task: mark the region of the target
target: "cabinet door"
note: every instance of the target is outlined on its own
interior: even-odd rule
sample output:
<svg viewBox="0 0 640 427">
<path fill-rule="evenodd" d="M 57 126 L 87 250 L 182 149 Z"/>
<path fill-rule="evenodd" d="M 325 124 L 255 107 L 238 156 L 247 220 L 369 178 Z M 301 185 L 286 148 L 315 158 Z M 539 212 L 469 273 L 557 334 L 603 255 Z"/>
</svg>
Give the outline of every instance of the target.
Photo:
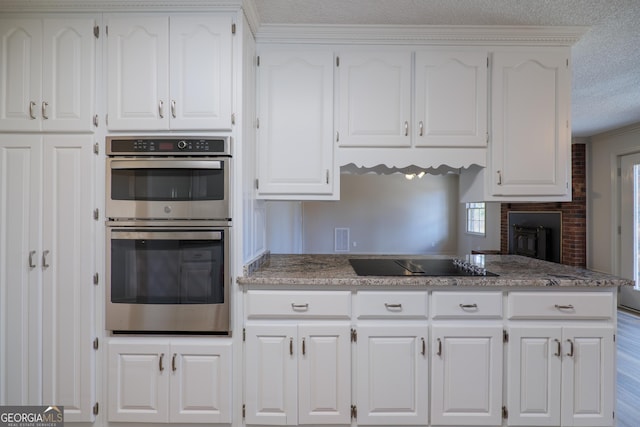
<svg viewBox="0 0 640 427">
<path fill-rule="evenodd" d="M 0 22 L 0 130 L 7 131 L 36 131 L 40 129 L 41 119 L 42 51 L 42 19 L 24 19 L 2 18 Z"/>
<path fill-rule="evenodd" d="M 95 271 L 94 241 L 95 237 L 93 214 L 94 204 L 93 195 L 94 155 L 92 149 L 93 138 L 89 136 L 69 136 L 58 135 L 44 137 L 43 233 L 41 262 L 43 275 L 43 347 L 44 353 L 43 400 L 65 406 L 65 421 L 92 421 L 94 417 L 92 409 L 95 402 L 95 350 L 91 347 L 95 336 L 94 320 L 95 316 L 93 276 Z"/>
<path fill-rule="evenodd" d="M 350 409 L 351 397 L 351 372 L 350 329 L 349 324 L 339 325 L 315 325 L 308 323 L 299 325 L 299 368 L 298 391 L 298 424 L 349 424 L 351 419 Z"/>
<path fill-rule="evenodd" d="M 428 361 L 427 348 L 428 330 L 427 326 L 407 325 L 392 326 L 358 326 L 357 355 L 357 395 L 358 423 L 370 425 L 424 425 L 428 423 Z"/>
<path fill-rule="evenodd" d="M 223 343 L 213 344 L 171 344 L 171 373 L 169 402 L 170 410 L 169 422 L 224 423 L 231 423 L 231 398 L 232 392 L 231 385 L 232 363 L 231 341 Z"/>
<path fill-rule="evenodd" d="M 338 120 L 339 142 L 341 147 L 355 146 L 394 147 L 409 146 L 411 142 L 410 132 L 411 90 L 411 52 L 378 51 L 368 52 L 347 52 L 339 54 L 338 79 Z"/>
<path fill-rule="evenodd" d="M 297 405 L 297 360 L 299 348 L 297 344 L 297 327 L 293 325 L 274 325 L 263 324 L 247 326 L 246 330 L 245 377 L 246 424 L 277 425 L 296 425 L 298 420 Z"/>
<path fill-rule="evenodd" d="M 0 135 L 0 314 L 0 390 L 0 405 L 41 405 L 42 352 L 41 341 L 42 327 L 41 304 L 41 284 L 40 245 L 42 161 L 41 137 L 29 135 Z"/>
<path fill-rule="evenodd" d="M 503 350 L 501 326 L 473 327 L 433 326 L 432 348 L 433 356 L 432 368 L 431 411 L 431 422 L 436 425 L 473 425 L 477 426 L 488 425 L 501 425 Z"/>
<path fill-rule="evenodd" d="M 416 146 L 469 147 L 487 147 L 487 53 L 470 51 L 445 51 L 434 50 L 416 52 L 415 79 L 415 117 L 412 128 Z"/>
<path fill-rule="evenodd" d="M 169 346 L 165 344 L 152 344 L 110 343 L 108 354 L 108 375 L 109 393 L 108 422 L 167 422 L 168 418 L 169 356 Z"/>
<path fill-rule="evenodd" d="M 95 19 L 91 17 L 78 18 L 44 19 L 43 82 L 42 103 L 39 108 L 42 118 L 42 129 L 46 131 L 92 131 L 92 120 L 94 109 L 95 77 L 95 48 L 96 40 L 94 33 Z"/>
<path fill-rule="evenodd" d="M 232 101 L 232 28 L 232 19 L 230 15 L 208 14 L 174 17 L 170 17 L 170 53 L 171 57 L 170 74 L 170 125 L 172 129 L 231 129 Z"/>
<path fill-rule="evenodd" d="M 561 376 L 562 354 L 561 344 L 562 336 L 560 327 L 512 327 L 509 332 L 507 378 L 507 408 L 509 409 L 508 426 L 560 426 L 561 390 Z"/>
<path fill-rule="evenodd" d="M 601 327 L 563 327 L 562 395 L 562 425 L 571 426 L 614 426 L 613 414 L 615 399 L 615 344 L 613 340 L 614 331 L 612 327 L 605 326 Z"/>
<path fill-rule="evenodd" d="M 491 169 L 489 178 L 491 196 L 549 196 L 570 195 L 570 132 L 569 124 L 570 102 L 570 73 L 568 52 L 496 52 L 493 61 L 492 133 L 491 158 Z"/>
<path fill-rule="evenodd" d="M 268 51 L 261 53 L 258 84 L 258 116 L 260 121 L 257 146 L 259 196 L 265 198 L 286 198 L 295 195 L 299 198 L 331 198 L 338 187 L 333 165 L 333 53 L 329 51 Z"/>
<path fill-rule="evenodd" d="M 169 128 L 170 105 L 169 94 L 169 29 L 168 17 L 138 16 L 129 14 L 125 16 L 113 16 L 108 19 L 107 52 L 107 77 L 108 129 L 113 130 L 161 130 Z"/>
</svg>

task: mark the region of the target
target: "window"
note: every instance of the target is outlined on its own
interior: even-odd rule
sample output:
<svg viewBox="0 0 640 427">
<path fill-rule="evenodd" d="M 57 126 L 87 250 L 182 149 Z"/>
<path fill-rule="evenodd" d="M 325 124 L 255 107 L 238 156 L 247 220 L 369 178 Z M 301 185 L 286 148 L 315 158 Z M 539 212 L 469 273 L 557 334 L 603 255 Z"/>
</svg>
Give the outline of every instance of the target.
<svg viewBox="0 0 640 427">
<path fill-rule="evenodd" d="M 485 235 L 485 203 L 466 203 L 466 232 L 472 234 Z"/>
</svg>

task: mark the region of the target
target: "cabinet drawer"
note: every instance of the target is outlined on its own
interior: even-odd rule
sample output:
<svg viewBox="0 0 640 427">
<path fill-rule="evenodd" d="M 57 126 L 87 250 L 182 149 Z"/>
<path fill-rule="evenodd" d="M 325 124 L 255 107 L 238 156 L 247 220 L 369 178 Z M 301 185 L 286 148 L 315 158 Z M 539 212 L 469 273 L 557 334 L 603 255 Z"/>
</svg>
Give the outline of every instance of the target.
<svg viewBox="0 0 640 427">
<path fill-rule="evenodd" d="M 299 318 L 316 317 L 340 319 L 350 319 L 351 309 L 350 305 L 351 295 L 349 291 L 248 291 L 246 301 L 247 318 Z"/>
<path fill-rule="evenodd" d="M 386 291 L 365 291 L 357 293 L 356 306 L 356 314 L 358 319 L 375 318 L 427 318 L 427 291 L 410 291 L 404 292 Z"/>
<path fill-rule="evenodd" d="M 600 292 L 511 292 L 508 298 L 508 315 L 510 319 L 604 319 L 611 318 L 613 314 L 613 297 L 610 293 Z"/>
<path fill-rule="evenodd" d="M 503 314 L 502 292 L 441 292 L 437 291 L 432 293 L 432 307 L 433 319 L 466 318 L 501 318 Z"/>
</svg>

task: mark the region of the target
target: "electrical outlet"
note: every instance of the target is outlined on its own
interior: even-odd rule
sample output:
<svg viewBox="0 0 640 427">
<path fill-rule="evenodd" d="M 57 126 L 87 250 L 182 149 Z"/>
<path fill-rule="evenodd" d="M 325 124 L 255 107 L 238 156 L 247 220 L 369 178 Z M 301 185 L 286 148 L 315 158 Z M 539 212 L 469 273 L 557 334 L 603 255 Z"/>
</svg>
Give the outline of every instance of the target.
<svg viewBox="0 0 640 427">
<path fill-rule="evenodd" d="M 350 228 L 334 228 L 334 252 L 349 252 L 350 248 Z"/>
</svg>

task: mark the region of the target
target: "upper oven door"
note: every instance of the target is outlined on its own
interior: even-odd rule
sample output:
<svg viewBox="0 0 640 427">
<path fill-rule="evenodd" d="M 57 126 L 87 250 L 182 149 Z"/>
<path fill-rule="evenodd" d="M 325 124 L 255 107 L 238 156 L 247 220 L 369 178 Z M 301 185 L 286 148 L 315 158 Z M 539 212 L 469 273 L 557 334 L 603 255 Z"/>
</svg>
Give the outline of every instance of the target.
<svg viewBox="0 0 640 427">
<path fill-rule="evenodd" d="M 111 219 L 184 219 L 207 220 L 230 219 L 229 198 L 230 157 L 212 158 L 116 158 L 107 158 L 106 201 L 106 216 Z"/>
</svg>

